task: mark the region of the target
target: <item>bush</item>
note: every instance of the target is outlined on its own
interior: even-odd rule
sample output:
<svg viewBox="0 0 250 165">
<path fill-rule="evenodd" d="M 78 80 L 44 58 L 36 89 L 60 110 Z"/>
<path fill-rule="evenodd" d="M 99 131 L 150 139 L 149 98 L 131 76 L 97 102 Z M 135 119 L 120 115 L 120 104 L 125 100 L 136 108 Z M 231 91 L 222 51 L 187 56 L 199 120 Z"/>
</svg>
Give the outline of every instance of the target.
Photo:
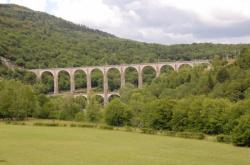
<svg viewBox="0 0 250 165">
<path fill-rule="evenodd" d="M 9 121 L 5 122 L 6 124 L 15 125 L 26 125 L 26 123 L 24 122 L 12 121 Z"/>
<path fill-rule="evenodd" d="M 35 126 L 45 126 L 54 127 L 63 126 L 67 126 L 65 124 L 61 125 L 58 124 L 60 123 L 44 123 L 40 122 L 36 122 L 32 124 Z"/>
<path fill-rule="evenodd" d="M 248 114 L 249 115 L 245 115 L 241 117 L 239 123 L 233 131 L 232 136 L 233 144 L 239 146 L 248 146 L 249 148 L 250 144 L 250 115 Z"/>
<path fill-rule="evenodd" d="M 27 85 L 23 85 L 21 82 L 15 81 L 11 81 L 3 80 L 5 81 L 0 81 L 0 87 L 1 85 L 0 92 L 0 118 L 12 119 L 19 120 L 23 120 L 27 118 L 27 117 L 31 117 L 34 114 L 35 110 L 39 108 L 39 106 L 38 101 L 36 95 L 33 91 L 31 86 Z"/>
<path fill-rule="evenodd" d="M 158 132 L 156 130 L 147 128 L 143 128 L 141 129 L 142 133 L 149 134 L 156 134 Z"/>
<path fill-rule="evenodd" d="M 219 136 L 218 134 L 217 138 L 216 136 L 217 142 L 230 143 L 232 142 L 232 137 L 229 135 L 220 134 Z"/>
<path fill-rule="evenodd" d="M 178 132 L 177 134 L 176 132 L 176 137 L 179 137 L 193 139 L 199 139 L 200 140 L 205 138 L 205 135 L 203 133 L 189 132 Z"/>
<path fill-rule="evenodd" d="M 83 112 L 78 112 L 75 116 L 75 120 L 81 122 L 85 121 L 85 113 Z"/>
<path fill-rule="evenodd" d="M 115 126 L 121 126 L 128 125 L 132 116 L 132 113 L 128 110 L 127 106 L 118 99 L 113 99 L 108 105 L 105 110 L 105 120 L 107 124 Z"/>
<path fill-rule="evenodd" d="M 132 130 L 134 129 L 128 126 L 125 126 L 125 131 L 130 132 L 134 131 Z"/>
<path fill-rule="evenodd" d="M 171 125 L 170 120 L 171 122 L 172 116 L 172 110 L 174 103 L 174 102 L 168 100 L 162 99 L 158 99 L 160 100 L 154 100 L 150 102 L 146 103 L 146 106 L 141 117 L 145 126 L 146 127 L 158 130 L 165 129 L 170 129 Z"/>
<path fill-rule="evenodd" d="M 101 105 L 93 98 L 92 97 L 89 101 L 88 105 L 86 107 L 86 117 L 89 122 L 93 122 L 95 123 L 99 121 L 100 121 L 101 117 Z"/>
<path fill-rule="evenodd" d="M 76 127 L 89 128 L 95 128 L 96 126 L 97 125 L 91 124 L 86 124 L 88 123 L 81 124 L 77 124 L 73 123 L 69 125 L 72 127 Z"/>
<path fill-rule="evenodd" d="M 106 125 L 101 125 L 97 128 L 103 129 L 112 130 L 114 129 L 114 127 Z"/>
<path fill-rule="evenodd" d="M 176 136 L 176 132 L 174 131 L 162 131 L 161 134 L 167 136 Z"/>
</svg>

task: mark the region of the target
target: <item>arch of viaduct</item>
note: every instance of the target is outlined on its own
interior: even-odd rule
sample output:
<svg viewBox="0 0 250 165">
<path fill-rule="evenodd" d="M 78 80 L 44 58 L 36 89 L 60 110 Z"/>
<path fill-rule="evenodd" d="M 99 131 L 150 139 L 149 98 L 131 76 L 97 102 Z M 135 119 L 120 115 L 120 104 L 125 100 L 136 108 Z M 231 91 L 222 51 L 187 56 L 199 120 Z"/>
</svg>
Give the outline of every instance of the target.
<svg viewBox="0 0 250 165">
<path fill-rule="evenodd" d="M 142 87 L 143 83 L 143 70 L 145 67 L 149 67 L 153 68 L 155 72 L 157 77 L 160 75 L 162 67 L 166 66 L 170 66 L 174 71 L 178 71 L 181 66 L 184 65 L 188 65 L 192 67 L 196 65 L 203 64 L 209 64 L 209 60 L 197 60 L 193 61 L 183 61 L 169 62 L 153 63 L 131 64 L 116 65 L 98 66 L 73 67 L 69 68 L 56 68 L 38 69 L 34 69 L 28 70 L 36 74 L 38 81 L 42 78 L 43 73 L 48 72 L 53 76 L 54 82 L 54 94 L 58 94 L 59 93 L 58 82 L 58 76 L 60 72 L 65 71 L 69 74 L 70 80 L 70 92 L 74 94 L 75 88 L 75 72 L 78 71 L 82 71 L 86 74 L 87 80 L 87 94 L 83 94 L 83 96 L 87 97 L 91 90 L 91 74 L 93 70 L 100 70 L 103 76 L 103 93 L 99 94 L 96 94 L 104 98 L 104 103 L 105 105 L 108 101 L 109 97 L 112 95 L 118 95 L 119 97 L 119 93 L 108 93 L 108 77 L 107 77 L 109 70 L 114 69 L 118 70 L 120 74 L 121 85 L 119 86 L 122 87 L 125 85 L 125 75 L 126 69 L 130 68 L 134 68 L 137 71 L 138 75 L 138 88 Z"/>
</svg>

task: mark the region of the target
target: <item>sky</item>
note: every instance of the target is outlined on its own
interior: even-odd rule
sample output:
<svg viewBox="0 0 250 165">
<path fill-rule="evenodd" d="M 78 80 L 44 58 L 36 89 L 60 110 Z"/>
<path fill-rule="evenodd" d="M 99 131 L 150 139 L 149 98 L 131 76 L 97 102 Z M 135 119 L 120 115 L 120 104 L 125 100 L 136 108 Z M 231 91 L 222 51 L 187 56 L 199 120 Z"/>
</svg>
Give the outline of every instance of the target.
<svg viewBox="0 0 250 165">
<path fill-rule="evenodd" d="M 43 11 L 48 13 L 76 23 L 81 24 L 113 34 L 119 37 L 124 38 L 152 43 L 173 44 L 206 42 L 221 43 L 250 43 L 250 0 L 0 0 L 0 3 L 12 3 L 21 5 L 39 11 Z"/>
</svg>

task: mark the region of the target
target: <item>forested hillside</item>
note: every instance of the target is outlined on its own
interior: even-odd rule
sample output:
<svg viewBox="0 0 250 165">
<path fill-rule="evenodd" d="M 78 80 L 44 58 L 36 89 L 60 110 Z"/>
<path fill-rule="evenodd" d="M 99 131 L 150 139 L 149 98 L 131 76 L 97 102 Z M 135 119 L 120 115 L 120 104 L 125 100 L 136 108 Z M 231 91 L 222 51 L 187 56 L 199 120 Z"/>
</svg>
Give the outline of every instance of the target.
<svg viewBox="0 0 250 165">
<path fill-rule="evenodd" d="M 38 12 L 16 5 L 6 5 L 0 4 L 0 56 L 4 56 L 19 65 L 28 68 L 62 67 L 71 66 L 95 65 L 108 64 L 130 63 L 149 62 L 154 62 L 158 59 L 163 60 L 179 60 L 202 59 L 208 59 L 218 55 L 222 57 L 230 56 L 231 57 L 238 55 L 242 47 L 247 45 L 230 45 L 203 43 L 204 44 L 178 45 L 173 45 L 169 46 L 157 44 L 151 44 L 122 39 L 98 30 L 94 30 L 82 25 L 77 25 L 56 17 L 42 12 Z"/>
</svg>

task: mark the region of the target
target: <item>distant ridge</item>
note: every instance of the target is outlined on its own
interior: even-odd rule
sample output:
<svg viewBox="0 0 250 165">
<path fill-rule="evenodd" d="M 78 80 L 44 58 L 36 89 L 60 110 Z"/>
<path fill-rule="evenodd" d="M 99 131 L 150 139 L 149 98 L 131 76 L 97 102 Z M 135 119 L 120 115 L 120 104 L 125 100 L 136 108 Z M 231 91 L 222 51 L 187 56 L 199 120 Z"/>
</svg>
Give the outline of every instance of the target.
<svg viewBox="0 0 250 165">
<path fill-rule="evenodd" d="M 167 61 L 183 60 L 202 59 L 210 59 L 216 56 L 223 57 L 228 56 L 231 58 L 237 56 L 243 47 L 250 46 L 241 44 L 237 45 L 229 44 L 231 45 L 220 44 L 202 43 L 170 45 L 152 44 L 125 39 L 120 38 L 108 33 L 98 30 L 90 28 L 84 25 L 77 25 L 73 23 L 43 12 L 34 11 L 22 6 L 10 4 L 0 4 L 0 56 L 10 59 L 12 62 L 19 66 L 31 69 L 32 68 L 70 67 L 75 67 L 87 65 L 97 65 L 130 63 L 155 62 L 160 59 Z"/>
</svg>

